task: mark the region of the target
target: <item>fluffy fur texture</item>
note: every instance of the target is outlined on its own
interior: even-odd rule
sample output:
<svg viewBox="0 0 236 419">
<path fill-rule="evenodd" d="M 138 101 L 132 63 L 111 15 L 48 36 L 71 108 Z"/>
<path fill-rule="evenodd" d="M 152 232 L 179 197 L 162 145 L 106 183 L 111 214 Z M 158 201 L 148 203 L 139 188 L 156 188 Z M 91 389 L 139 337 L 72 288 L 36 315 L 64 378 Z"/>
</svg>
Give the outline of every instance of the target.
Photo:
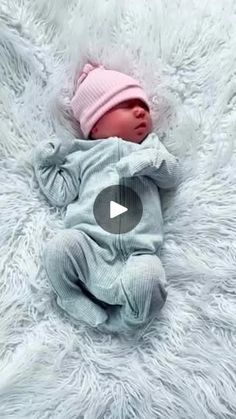
<svg viewBox="0 0 236 419">
<path fill-rule="evenodd" d="M 236 88 L 235 70 L 236 8 L 234 0 L 121 0 L 33 0 L 1 0 L 0 13 L 0 239 L 1 248 L 0 269 L 0 418 L 69 419 L 236 419 L 235 387 L 236 383 L 236 305 L 235 301 L 236 283 L 236 195 L 235 110 Z M 68 106 L 74 87 L 74 77 L 88 60 L 131 74 L 142 82 L 151 101 L 155 129 L 169 149 L 183 160 L 184 179 L 177 191 L 162 194 L 165 225 L 165 242 L 162 252 L 162 260 L 167 273 L 169 297 L 161 315 L 145 329 L 133 336 L 101 334 L 81 324 L 75 325 L 54 305 L 54 294 L 41 267 L 42 244 L 63 228 L 63 210 L 52 208 L 40 192 L 34 176 L 30 158 L 32 148 L 45 138 L 59 136 L 65 140 L 79 135 Z"/>
</svg>

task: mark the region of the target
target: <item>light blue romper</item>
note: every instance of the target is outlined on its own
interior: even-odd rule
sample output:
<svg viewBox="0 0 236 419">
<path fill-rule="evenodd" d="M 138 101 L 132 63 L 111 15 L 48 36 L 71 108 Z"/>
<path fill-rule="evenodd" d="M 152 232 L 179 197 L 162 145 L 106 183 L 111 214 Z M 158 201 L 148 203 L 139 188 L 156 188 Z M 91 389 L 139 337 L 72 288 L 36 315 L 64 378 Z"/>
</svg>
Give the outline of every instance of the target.
<svg viewBox="0 0 236 419">
<path fill-rule="evenodd" d="M 101 330 L 119 332 L 132 330 L 145 324 L 158 313 L 164 304 L 167 297 L 165 273 L 159 258 L 163 237 L 163 222 L 159 192 L 159 188 L 171 188 L 177 186 L 180 179 L 180 169 L 179 160 L 167 151 L 156 134 L 152 133 L 140 144 L 125 141 L 117 137 L 107 139 L 62 141 L 55 139 L 40 143 L 33 151 L 33 161 L 36 177 L 41 189 L 53 206 L 66 207 L 65 228 L 46 244 L 43 254 L 43 262 L 49 279 L 57 296 L 57 304 L 77 322 L 82 321 L 93 327 L 97 327 Z M 113 234 L 106 231 L 97 224 L 93 211 L 94 200 L 102 190 L 113 185 L 122 185 L 130 187 L 137 193 L 142 202 L 143 212 L 140 222 L 129 232 L 121 234 Z"/>
</svg>

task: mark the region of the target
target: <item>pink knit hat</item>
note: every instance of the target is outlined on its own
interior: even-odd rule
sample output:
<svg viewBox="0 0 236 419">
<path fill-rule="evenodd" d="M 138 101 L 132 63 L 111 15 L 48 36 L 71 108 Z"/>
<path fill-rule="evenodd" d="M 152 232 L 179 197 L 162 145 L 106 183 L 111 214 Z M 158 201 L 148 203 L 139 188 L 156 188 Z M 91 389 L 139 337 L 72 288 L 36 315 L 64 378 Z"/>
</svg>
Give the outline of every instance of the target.
<svg viewBox="0 0 236 419">
<path fill-rule="evenodd" d="M 97 121 L 110 109 L 122 102 L 131 99 L 140 99 L 149 107 L 148 99 L 144 91 L 137 80 L 123 73 L 116 71 L 105 69 L 102 65 L 94 66 L 91 64 L 86 64 L 83 69 L 79 77 L 76 90 L 71 102 L 71 107 L 75 118 L 79 121 L 81 129 L 86 139 L 88 137 L 91 130 Z"/>
</svg>

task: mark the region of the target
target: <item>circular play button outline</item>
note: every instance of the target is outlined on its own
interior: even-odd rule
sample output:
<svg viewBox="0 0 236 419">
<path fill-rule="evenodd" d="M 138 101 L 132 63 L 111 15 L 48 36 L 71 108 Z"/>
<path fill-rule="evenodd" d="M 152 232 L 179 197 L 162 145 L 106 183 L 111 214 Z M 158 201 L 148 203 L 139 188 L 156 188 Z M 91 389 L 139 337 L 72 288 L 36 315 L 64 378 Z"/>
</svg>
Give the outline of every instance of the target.
<svg viewBox="0 0 236 419">
<path fill-rule="evenodd" d="M 137 193 L 132 188 L 118 184 L 116 185 L 112 185 L 102 190 L 97 196 L 94 202 L 93 211 L 95 219 L 99 226 L 109 233 L 116 234 L 123 234 L 128 232 L 135 228 L 142 218 L 143 208 L 141 200 Z"/>
</svg>

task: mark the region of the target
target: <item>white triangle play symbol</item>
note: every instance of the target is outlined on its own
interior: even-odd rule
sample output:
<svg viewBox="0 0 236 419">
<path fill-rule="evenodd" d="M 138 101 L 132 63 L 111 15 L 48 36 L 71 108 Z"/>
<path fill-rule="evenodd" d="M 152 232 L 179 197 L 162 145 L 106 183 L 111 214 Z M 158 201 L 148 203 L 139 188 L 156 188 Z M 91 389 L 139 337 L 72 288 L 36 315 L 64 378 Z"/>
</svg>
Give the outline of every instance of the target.
<svg viewBox="0 0 236 419">
<path fill-rule="evenodd" d="M 110 218 L 113 218 L 127 211 L 129 209 L 113 201 L 110 201 Z"/>
</svg>

